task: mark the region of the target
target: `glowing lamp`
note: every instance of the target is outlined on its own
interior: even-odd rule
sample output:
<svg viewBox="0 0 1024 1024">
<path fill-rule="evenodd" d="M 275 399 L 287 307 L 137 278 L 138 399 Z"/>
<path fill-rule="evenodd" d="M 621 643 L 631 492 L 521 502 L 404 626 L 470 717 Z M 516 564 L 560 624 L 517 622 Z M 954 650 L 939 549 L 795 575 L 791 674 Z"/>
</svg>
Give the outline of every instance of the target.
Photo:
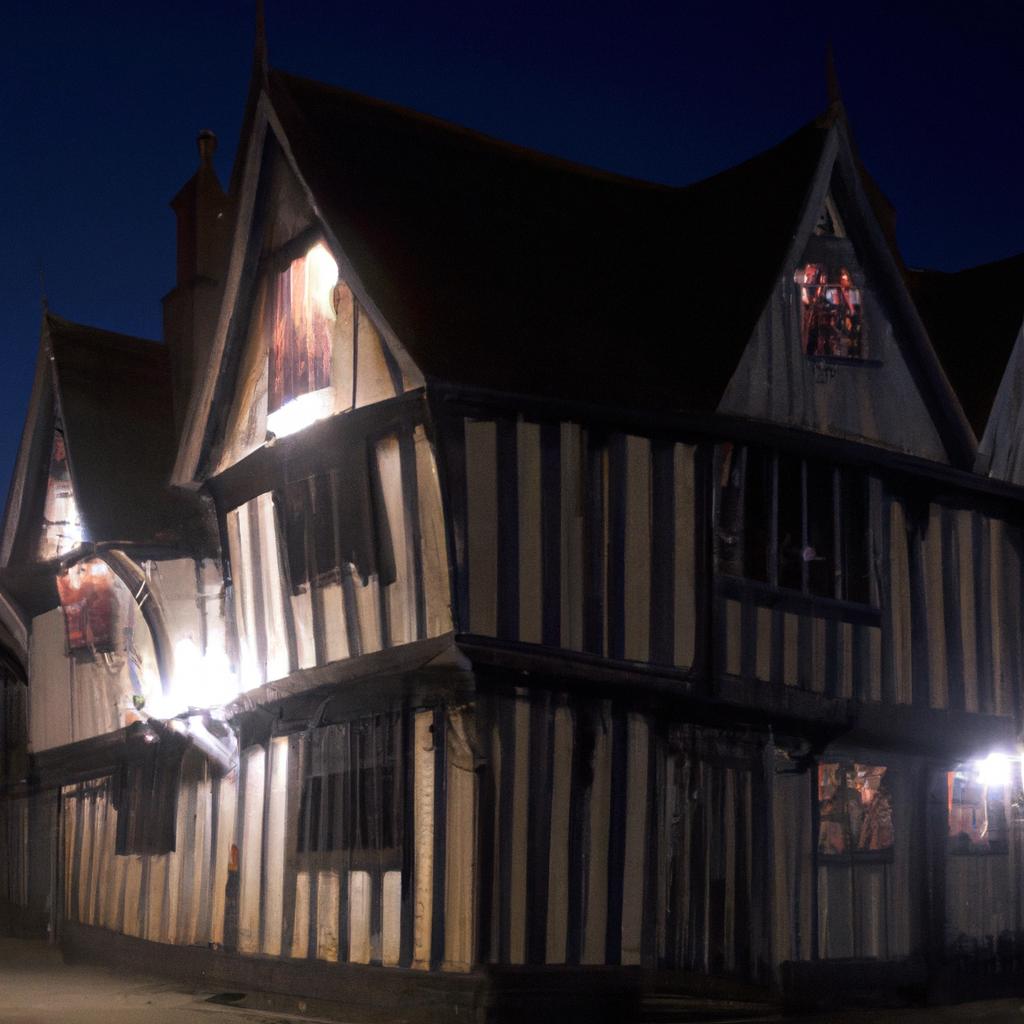
<svg viewBox="0 0 1024 1024">
<path fill-rule="evenodd" d="M 1011 760 L 1006 754 L 999 752 L 992 752 L 986 758 L 978 763 L 978 779 L 984 786 L 992 788 L 1003 787 L 1009 784 L 1011 776 Z"/>
</svg>

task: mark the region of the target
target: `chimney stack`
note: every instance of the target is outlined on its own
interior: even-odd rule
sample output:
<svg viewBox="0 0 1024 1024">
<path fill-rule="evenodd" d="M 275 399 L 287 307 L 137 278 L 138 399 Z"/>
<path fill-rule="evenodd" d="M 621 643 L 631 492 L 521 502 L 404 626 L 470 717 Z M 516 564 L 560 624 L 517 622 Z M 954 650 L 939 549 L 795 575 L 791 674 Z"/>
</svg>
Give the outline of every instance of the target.
<svg viewBox="0 0 1024 1024">
<path fill-rule="evenodd" d="M 216 323 L 225 268 L 228 212 L 228 202 L 212 163 L 217 144 L 216 134 L 204 128 L 196 138 L 200 166 L 170 203 L 177 220 L 176 286 L 164 298 L 164 339 L 170 350 L 173 379 L 175 427 L 179 435 L 197 375 L 203 371 Z"/>
</svg>

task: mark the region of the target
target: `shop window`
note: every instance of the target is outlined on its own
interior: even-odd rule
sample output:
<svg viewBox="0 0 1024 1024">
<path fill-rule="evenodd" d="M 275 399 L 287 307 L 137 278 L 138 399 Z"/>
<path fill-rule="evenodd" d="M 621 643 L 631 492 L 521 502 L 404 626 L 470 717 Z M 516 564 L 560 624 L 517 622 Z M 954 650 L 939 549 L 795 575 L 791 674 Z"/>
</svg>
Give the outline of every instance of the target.
<svg viewBox="0 0 1024 1024">
<path fill-rule="evenodd" d="M 718 541 L 718 567 L 720 572 L 811 595 L 864 604 L 870 603 L 868 484 L 863 474 L 821 463 L 726 443 L 721 446 Z"/>
<path fill-rule="evenodd" d="M 84 538 L 84 531 L 73 488 L 63 430 L 58 425 L 54 433 L 43 515 L 43 526 L 39 546 L 39 557 L 43 559 L 59 558 L 80 545 Z"/>
<path fill-rule="evenodd" d="M 333 333 L 340 288 L 337 263 L 323 242 L 318 242 L 271 278 L 269 284 L 269 304 L 270 326 L 268 384 L 268 430 L 278 436 L 290 434 L 331 413 L 333 409 L 332 366 Z"/>
<path fill-rule="evenodd" d="M 892 799 L 888 784 L 888 770 L 886 766 L 834 762 L 819 764 L 818 769 L 818 814 L 819 820 L 818 853 L 821 858 L 868 859 L 887 859 L 891 857 L 894 841 L 894 827 Z"/>
<path fill-rule="evenodd" d="M 1008 816 L 1007 809 L 1009 780 L 987 770 L 986 762 L 964 766 L 947 774 L 948 802 L 948 845 L 951 853 L 1006 853 L 1008 849 Z"/>
<path fill-rule="evenodd" d="M 339 850 L 354 854 L 357 863 L 375 864 L 381 858 L 391 863 L 400 857 L 402 826 L 402 795 L 401 716 L 396 713 L 386 713 L 316 729 L 309 734 L 298 829 L 298 851 L 311 853 Z"/>
<path fill-rule="evenodd" d="M 57 577 L 57 589 L 64 616 L 68 651 L 72 654 L 79 652 L 114 652 L 117 645 L 116 617 L 118 606 L 115 593 L 114 577 L 110 568 L 101 559 L 90 559 L 73 565 Z"/>
</svg>

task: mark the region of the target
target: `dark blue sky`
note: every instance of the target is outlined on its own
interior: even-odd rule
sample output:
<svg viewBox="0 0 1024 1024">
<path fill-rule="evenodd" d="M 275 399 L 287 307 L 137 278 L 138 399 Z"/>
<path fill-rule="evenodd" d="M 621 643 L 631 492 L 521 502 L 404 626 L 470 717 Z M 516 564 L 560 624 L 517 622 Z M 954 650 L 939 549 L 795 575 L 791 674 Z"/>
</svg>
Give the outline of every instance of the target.
<svg viewBox="0 0 1024 1024">
<path fill-rule="evenodd" d="M 801 5 L 706 3 L 588 5 L 554 0 L 504 4 L 319 3 L 314 0 L 266 0 L 270 59 L 278 67 L 407 105 L 519 143 L 626 174 L 677 184 L 698 180 L 775 143 L 825 107 L 824 53 L 832 39 L 845 100 L 862 158 L 897 208 L 900 243 L 908 263 L 954 270 L 1024 250 L 1021 46 L 1024 35 L 1024 6 L 1016 0 L 859 5 L 849 0 Z M 0 49 L 0 129 L 4 143 L 0 174 L 6 199 L 0 260 L 0 339 L 4 360 L 0 426 L 0 488 L 7 485 L 28 400 L 40 315 L 40 267 L 52 310 L 70 319 L 159 339 L 162 296 L 172 285 L 174 230 L 168 201 L 194 170 L 196 130 L 210 126 L 220 137 L 217 165 L 226 181 L 237 140 L 251 61 L 253 2 L 151 4 L 92 2 L 56 4 L 39 1 L 8 6 Z"/>
</svg>

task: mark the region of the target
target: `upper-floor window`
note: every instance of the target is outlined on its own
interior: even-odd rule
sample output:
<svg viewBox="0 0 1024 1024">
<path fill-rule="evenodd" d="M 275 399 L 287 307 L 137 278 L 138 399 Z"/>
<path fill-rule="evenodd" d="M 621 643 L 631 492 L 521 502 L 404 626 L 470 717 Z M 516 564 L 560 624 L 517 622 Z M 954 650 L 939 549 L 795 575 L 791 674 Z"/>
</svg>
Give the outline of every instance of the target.
<svg viewBox="0 0 1024 1024">
<path fill-rule="evenodd" d="M 319 241 L 270 279 L 268 290 L 270 328 L 267 421 L 268 430 L 278 436 L 285 436 L 331 414 L 334 406 L 334 389 L 332 385 L 332 360 L 333 336 L 339 301 L 339 275 L 337 263 L 323 242 Z"/>
<path fill-rule="evenodd" d="M 101 652 L 115 651 L 117 644 L 117 602 L 114 592 L 114 576 L 108 565 L 100 559 L 91 559 L 74 564 L 57 577 L 57 589 L 64 615 L 68 651 L 72 654 L 80 651 Z"/>
<path fill-rule="evenodd" d="M 869 543 L 869 493 L 867 477 L 855 471 L 767 450 L 724 443 L 720 449 L 719 501 L 717 543 L 719 571 L 814 596 L 865 604 L 871 603 Z"/>
<path fill-rule="evenodd" d="M 60 557 L 80 545 L 84 538 L 84 532 L 74 493 L 63 430 L 58 426 L 54 432 L 46 494 L 43 515 L 44 519 L 39 546 L 39 557 L 47 559 Z"/>
<path fill-rule="evenodd" d="M 868 356 L 864 325 L 862 292 L 850 268 L 841 264 L 831 266 L 823 262 L 807 262 L 793 275 L 799 290 L 801 309 L 801 348 L 807 356 L 826 356 L 850 359 L 862 359 Z"/>
<path fill-rule="evenodd" d="M 800 262 L 793 272 L 797 298 L 801 350 L 810 358 L 864 361 L 874 354 L 869 351 L 870 335 L 865 317 L 865 284 L 864 273 L 831 192 L 825 198 L 819 216 Z"/>
</svg>

